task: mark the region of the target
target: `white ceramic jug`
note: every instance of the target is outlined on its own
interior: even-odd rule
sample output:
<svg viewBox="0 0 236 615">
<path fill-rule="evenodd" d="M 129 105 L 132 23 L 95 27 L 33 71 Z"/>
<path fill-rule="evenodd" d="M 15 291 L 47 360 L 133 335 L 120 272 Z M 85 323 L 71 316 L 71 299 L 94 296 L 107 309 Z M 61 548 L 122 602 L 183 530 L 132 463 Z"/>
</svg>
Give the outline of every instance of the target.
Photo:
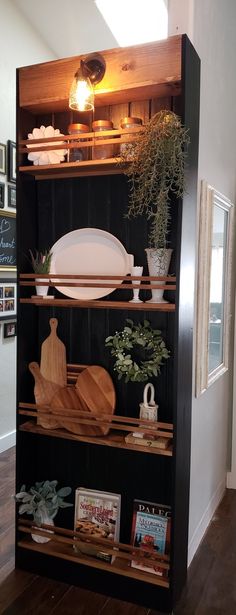
<svg viewBox="0 0 236 615">
<path fill-rule="evenodd" d="M 155 397 L 155 392 L 154 387 L 152 383 L 147 383 L 144 388 L 143 398 L 143 402 L 141 403 L 140 404 L 140 418 L 143 419 L 153 421 L 157 421 L 157 416 L 158 406 L 155 402 L 154 395 Z M 150 388 L 150 399 L 148 402 L 148 392 Z"/>
</svg>

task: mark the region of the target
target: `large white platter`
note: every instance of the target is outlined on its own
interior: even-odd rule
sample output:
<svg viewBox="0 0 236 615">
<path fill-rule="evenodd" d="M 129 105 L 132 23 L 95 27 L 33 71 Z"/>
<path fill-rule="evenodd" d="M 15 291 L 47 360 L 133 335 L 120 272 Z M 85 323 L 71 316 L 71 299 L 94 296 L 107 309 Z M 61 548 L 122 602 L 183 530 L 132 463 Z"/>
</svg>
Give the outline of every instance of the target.
<svg viewBox="0 0 236 615">
<path fill-rule="evenodd" d="M 93 228 L 81 228 L 73 231 L 61 237 L 51 248 L 52 256 L 50 273 L 55 274 L 102 275 L 126 275 L 130 273 L 133 262 L 133 255 L 129 255 L 120 241 L 113 235 L 101 229 Z M 115 289 L 103 288 L 89 288 L 61 286 L 56 288 L 63 294 L 71 298 L 82 300 L 90 300 L 100 298 L 110 293 Z M 58 282 L 62 280 L 58 276 Z M 99 280 L 94 280 L 94 282 L 99 282 Z M 122 282 L 117 281 L 118 284 Z"/>
</svg>

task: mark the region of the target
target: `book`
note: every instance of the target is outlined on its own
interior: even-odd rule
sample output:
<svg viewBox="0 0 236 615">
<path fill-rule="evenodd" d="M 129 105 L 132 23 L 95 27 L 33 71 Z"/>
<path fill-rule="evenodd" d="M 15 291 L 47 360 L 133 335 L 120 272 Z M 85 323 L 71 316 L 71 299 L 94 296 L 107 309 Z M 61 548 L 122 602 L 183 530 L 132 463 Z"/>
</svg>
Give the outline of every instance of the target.
<svg viewBox="0 0 236 615">
<path fill-rule="evenodd" d="M 156 555 L 169 555 L 170 551 L 171 514 L 171 508 L 168 506 L 140 500 L 134 500 L 134 504 L 131 535 L 131 544 L 142 549 L 146 555 L 145 562 L 140 560 L 131 559 L 131 567 L 161 576 L 167 576 L 167 571 L 160 566 L 160 562 L 155 563 L 152 561 L 148 563 L 148 558 Z"/>
<path fill-rule="evenodd" d="M 120 518 L 121 498 L 120 494 L 111 493 L 83 488 L 76 488 L 74 529 L 86 538 L 90 537 L 98 540 L 98 544 L 80 541 L 78 536 L 78 541 L 76 541 L 75 549 L 81 553 L 107 561 L 112 562 L 114 558 L 111 554 L 107 553 L 105 547 L 99 546 L 99 539 L 108 539 L 112 541 L 119 541 L 120 525 Z"/>
<path fill-rule="evenodd" d="M 144 446 L 152 448 L 158 448 L 164 450 L 168 449 L 169 448 L 171 444 L 171 440 L 170 438 L 160 437 L 156 437 L 155 439 L 151 439 L 147 437 L 142 437 L 138 436 L 138 437 L 132 434 L 128 434 L 125 438 L 126 443 L 129 444 L 134 444 L 138 446 Z"/>
</svg>

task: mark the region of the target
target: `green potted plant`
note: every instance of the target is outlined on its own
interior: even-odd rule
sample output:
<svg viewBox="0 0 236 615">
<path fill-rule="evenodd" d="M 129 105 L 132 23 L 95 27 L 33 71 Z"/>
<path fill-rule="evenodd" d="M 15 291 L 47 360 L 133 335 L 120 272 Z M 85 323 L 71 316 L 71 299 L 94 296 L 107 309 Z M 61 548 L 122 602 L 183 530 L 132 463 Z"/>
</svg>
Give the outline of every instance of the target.
<svg viewBox="0 0 236 615">
<path fill-rule="evenodd" d="M 45 274 L 50 273 L 50 269 L 52 254 L 50 250 L 38 251 L 36 250 L 34 254 L 31 249 L 29 250 L 30 256 L 30 260 L 32 265 L 33 271 L 37 274 Z M 42 296 L 46 296 L 48 291 L 48 286 L 44 285 L 40 285 L 36 284 L 36 294 Z M 44 278 L 36 278 L 37 283 L 42 281 L 44 282 L 47 280 Z"/>
<path fill-rule="evenodd" d="M 180 118 L 174 113 L 168 110 L 162 110 L 155 114 L 146 125 L 136 141 L 132 146 L 132 161 L 128 147 L 121 155 L 122 163 L 130 162 L 125 168 L 125 174 L 129 177 L 130 189 L 128 212 L 128 218 L 145 215 L 150 222 L 149 245 L 146 251 L 150 275 L 167 275 L 172 251 L 168 247 L 168 237 L 170 217 L 170 199 L 171 193 L 180 198 L 184 192 L 184 168 L 186 156 L 186 149 L 189 143 L 188 131 L 181 123 Z M 163 290 L 153 290 L 151 301 L 162 301 Z"/>
<path fill-rule="evenodd" d="M 71 507 L 72 504 L 64 501 L 64 498 L 71 494 L 71 487 L 64 487 L 57 490 L 58 481 L 55 480 L 51 481 L 47 480 L 43 482 L 37 482 L 27 490 L 25 485 L 22 485 L 21 489 L 15 496 L 16 502 L 20 504 L 19 509 L 19 514 L 25 514 L 32 515 L 35 522 L 39 526 L 43 523 L 49 525 L 54 525 L 53 520 L 58 512 L 59 508 L 64 508 Z M 44 543 L 49 541 L 50 539 L 45 537 L 32 534 L 32 538 L 37 542 Z"/>
</svg>

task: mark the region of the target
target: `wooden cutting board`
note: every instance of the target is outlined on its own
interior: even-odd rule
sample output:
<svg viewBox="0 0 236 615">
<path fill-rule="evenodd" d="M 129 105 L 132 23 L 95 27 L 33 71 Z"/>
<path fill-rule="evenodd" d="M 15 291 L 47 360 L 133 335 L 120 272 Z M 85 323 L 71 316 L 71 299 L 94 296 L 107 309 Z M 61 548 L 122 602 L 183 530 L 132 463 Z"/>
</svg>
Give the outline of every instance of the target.
<svg viewBox="0 0 236 615">
<path fill-rule="evenodd" d="M 75 434 L 97 436 L 102 435 L 102 428 L 90 425 L 76 423 L 66 420 L 66 415 L 71 418 L 80 418 L 77 410 L 89 412 L 88 408 L 80 398 L 74 386 L 70 387 L 63 387 L 55 394 L 51 400 L 50 405 L 53 415 L 61 414 L 65 419 L 57 419 L 60 426 Z"/>
<path fill-rule="evenodd" d="M 42 375 L 46 380 L 59 385 L 62 387 L 67 385 L 67 380 L 66 348 L 63 342 L 57 337 L 57 330 L 58 320 L 52 317 L 49 321 L 51 331 L 49 335 L 42 344 L 41 351 L 40 371 Z"/>
<path fill-rule="evenodd" d="M 29 369 L 33 376 L 35 381 L 34 393 L 36 404 L 43 405 L 49 405 L 51 400 L 55 394 L 60 390 L 60 386 L 54 383 L 47 381 L 42 375 L 40 371 L 38 363 L 32 361 L 29 365 Z M 46 429 L 59 427 L 59 423 L 53 418 L 51 419 L 46 418 L 44 419 L 40 417 L 37 419 L 37 423 Z M 47 410 L 38 410 L 42 416 L 44 412 L 49 412 L 50 408 Z"/>
<path fill-rule="evenodd" d="M 81 398 L 82 398 L 93 415 L 101 416 L 103 414 L 113 414 L 115 409 L 116 397 L 113 382 L 109 374 L 103 367 L 92 365 L 83 370 L 78 376 L 75 387 L 78 391 Z M 105 426 L 100 428 L 104 436 L 107 435 L 109 431 L 109 427 Z"/>
</svg>

